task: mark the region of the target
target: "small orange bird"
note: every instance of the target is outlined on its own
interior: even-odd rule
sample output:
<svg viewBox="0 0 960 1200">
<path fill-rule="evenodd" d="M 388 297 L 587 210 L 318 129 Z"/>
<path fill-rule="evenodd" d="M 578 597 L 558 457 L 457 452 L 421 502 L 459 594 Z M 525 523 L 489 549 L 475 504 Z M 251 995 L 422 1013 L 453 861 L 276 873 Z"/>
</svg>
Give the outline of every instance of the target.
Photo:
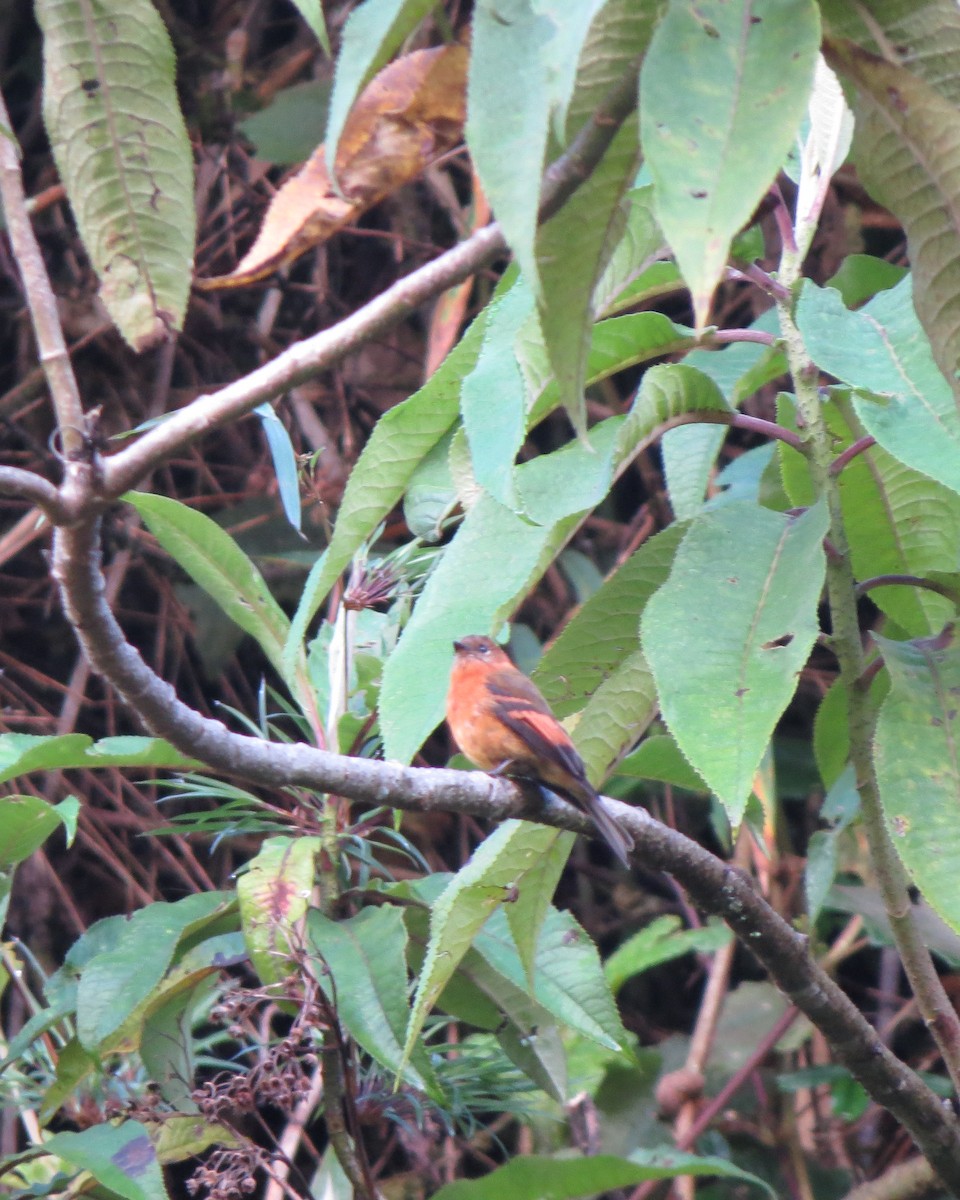
<svg viewBox="0 0 960 1200">
<path fill-rule="evenodd" d="M 514 666 L 507 654 L 489 637 L 471 635 L 454 642 L 455 655 L 447 700 L 446 721 L 460 750 L 483 770 L 534 780 L 564 796 L 589 814 L 606 843 L 624 866 L 629 867 L 628 851 L 633 848 L 633 840 L 605 810 L 597 792 L 588 782 L 584 765 L 571 740 L 534 683 Z"/>
</svg>

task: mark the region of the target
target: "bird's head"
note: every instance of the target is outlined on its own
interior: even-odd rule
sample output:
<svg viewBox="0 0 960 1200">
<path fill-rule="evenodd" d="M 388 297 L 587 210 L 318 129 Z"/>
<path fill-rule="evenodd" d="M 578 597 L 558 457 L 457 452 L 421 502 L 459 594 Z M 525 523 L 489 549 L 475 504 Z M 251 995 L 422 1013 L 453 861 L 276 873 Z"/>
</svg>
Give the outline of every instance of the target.
<svg viewBox="0 0 960 1200">
<path fill-rule="evenodd" d="M 453 642 L 456 658 L 461 661 L 470 660 L 500 665 L 509 662 L 509 658 L 501 647 L 491 638 L 480 635 L 468 635 Z"/>
</svg>

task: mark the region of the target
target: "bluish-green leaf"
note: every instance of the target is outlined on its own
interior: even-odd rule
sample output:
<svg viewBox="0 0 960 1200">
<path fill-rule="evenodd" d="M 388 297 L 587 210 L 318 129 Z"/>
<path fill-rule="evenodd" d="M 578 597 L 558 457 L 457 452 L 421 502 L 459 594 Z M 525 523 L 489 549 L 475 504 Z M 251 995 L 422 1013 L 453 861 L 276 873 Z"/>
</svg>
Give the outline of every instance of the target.
<svg viewBox="0 0 960 1200">
<path fill-rule="evenodd" d="M 160 1164 L 146 1127 L 135 1120 L 126 1120 L 118 1125 L 103 1122 L 78 1132 L 61 1132 L 49 1139 L 43 1146 L 44 1153 L 60 1158 L 81 1171 L 88 1171 L 94 1180 L 112 1193 L 127 1200 L 168 1200 Z"/>
<path fill-rule="evenodd" d="M 90 736 L 80 734 L 38 735 L 7 733 L 0 735 L 0 783 L 33 772 L 63 769 L 107 767 L 153 767 L 177 770 L 192 769 L 198 765 L 195 760 L 187 758 L 162 739 L 138 736 L 108 737 L 95 742 Z"/>
<path fill-rule="evenodd" d="M 266 403 L 257 407 L 254 412 L 261 420 L 270 451 L 278 486 L 279 494 L 287 520 L 297 532 L 301 532 L 302 521 L 299 478 L 296 456 L 288 433 L 271 404 Z"/>
</svg>

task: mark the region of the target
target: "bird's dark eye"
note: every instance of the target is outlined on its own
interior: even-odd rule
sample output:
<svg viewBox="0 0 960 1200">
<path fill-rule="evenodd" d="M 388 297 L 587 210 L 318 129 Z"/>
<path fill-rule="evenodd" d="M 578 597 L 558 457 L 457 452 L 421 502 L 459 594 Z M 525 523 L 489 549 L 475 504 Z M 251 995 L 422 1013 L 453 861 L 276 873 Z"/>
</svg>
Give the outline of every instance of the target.
<svg viewBox="0 0 960 1200">
<path fill-rule="evenodd" d="M 480 646 L 481 654 L 488 655 L 490 651 L 490 647 L 484 644 Z"/>
</svg>

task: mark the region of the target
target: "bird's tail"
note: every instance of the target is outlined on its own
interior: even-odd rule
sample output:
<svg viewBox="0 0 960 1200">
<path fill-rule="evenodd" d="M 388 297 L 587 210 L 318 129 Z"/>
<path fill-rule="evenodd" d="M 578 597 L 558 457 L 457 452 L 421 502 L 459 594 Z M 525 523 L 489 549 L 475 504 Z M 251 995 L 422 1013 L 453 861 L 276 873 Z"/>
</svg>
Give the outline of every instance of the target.
<svg viewBox="0 0 960 1200">
<path fill-rule="evenodd" d="M 589 815 L 601 836 L 620 863 L 626 868 L 630 868 L 629 853 L 634 847 L 633 838 L 607 811 L 599 795 L 588 785 L 584 785 L 574 798 Z"/>
</svg>

